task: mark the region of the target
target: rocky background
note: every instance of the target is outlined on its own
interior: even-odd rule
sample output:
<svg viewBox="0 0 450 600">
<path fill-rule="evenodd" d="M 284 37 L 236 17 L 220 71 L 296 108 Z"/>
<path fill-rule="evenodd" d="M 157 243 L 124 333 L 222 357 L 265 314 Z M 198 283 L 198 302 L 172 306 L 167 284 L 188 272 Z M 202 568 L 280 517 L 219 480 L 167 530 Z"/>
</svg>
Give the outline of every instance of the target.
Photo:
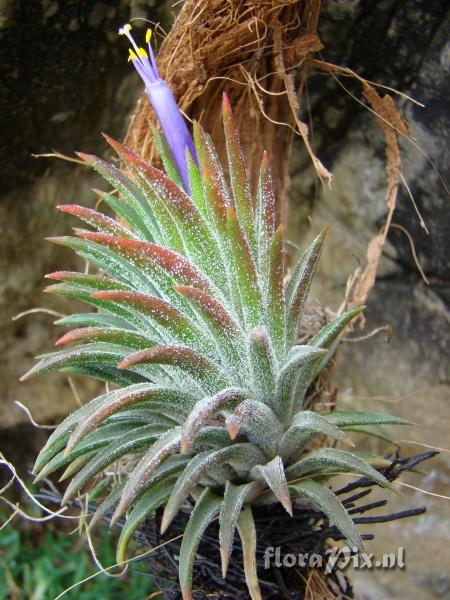
<svg viewBox="0 0 450 600">
<path fill-rule="evenodd" d="M 396 88 L 425 104 L 425 109 L 401 99 L 397 101 L 409 123 L 415 144 L 405 140 L 402 146 L 403 174 L 430 234 L 425 232 L 404 186 L 400 191 L 393 223 L 410 233 L 419 262 L 430 285 L 425 284 L 416 266 L 407 235 L 400 228 L 391 228 L 375 287 L 368 300 L 366 334 L 383 325 L 393 326 L 393 337 L 388 344 L 383 333 L 359 343 L 343 344 L 339 354 L 337 378 L 340 407 L 389 412 L 407 417 L 422 427 L 393 432 L 395 439 L 411 439 L 445 448 L 449 447 L 448 423 L 450 392 L 450 315 L 449 242 L 450 235 L 449 196 L 442 181 L 450 182 L 450 115 L 448 110 L 450 53 L 450 8 L 445 0 L 430 2 L 415 0 L 373 2 L 369 1 L 327 1 L 318 31 L 325 46 L 324 60 L 351 68 L 366 79 Z M 347 277 L 360 264 L 364 265 L 367 242 L 378 232 L 386 212 L 384 201 L 386 183 L 383 134 L 371 112 L 356 102 L 342 86 L 360 99 L 359 88 L 349 79 L 317 75 L 309 80 L 314 148 L 334 177 L 331 191 L 318 188 L 300 142 L 293 158 L 290 236 L 302 245 L 327 221 L 332 227 L 321 264 L 322 276 L 316 294 L 324 304 L 339 307 Z M 450 598 L 449 502 L 403 488 L 404 495 L 395 506 L 427 505 L 428 514 L 410 521 L 398 521 L 379 528 L 369 551 L 381 554 L 403 545 L 408 548 L 406 572 L 354 572 L 353 578 L 364 597 L 373 600 Z M 448 452 L 424 466 L 425 475 L 404 480 L 429 491 L 449 495 L 450 463 Z M 415 445 L 404 445 L 404 452 L 418 453 L 425 450 Z"/>
<path fill-rule="evenodd" d="M 90 189 L 100 182 L 81 165 L 31 156 L 56 150 L 71 155 L 78 149 L 103 155 L 108 151 L 99 134 L 103 130 L 121 139 L 142 86 L 126 63 L 126 49 L 116 35 L 117 26 L 135 16 L 170 24 L 172 3 L 131 0 L 96 2 L 89 0 L 0 0 L 0 163 L 3 171 L 0 181 L 0 358 L 2 365 L 0 404 L 0 448 L 25 468 L 41 439 L 15 401 L 25 404 L 39 423 L 55 422 L 77 405 L 68 379 L 52 374 L 20 385 L 17 380 L 33 363 L 33 356 L 50 350 L 59 333 L 52 325 L 55 316 L 39 312 L 11 321 L 20 312 L 42 307 L 62 313 L 69 312 L 69 302 L 43 295 L 45 272 L 75 266 L 71 254 L 44 241 L 45 236 L 68 233 L 72 220 L 54 210 L 57 203 L 96 201 Z M 329 0 L 325 5 L 319 32 L 325 47 L 323 59 L 354 69 L 365 78 L 406 92 L 427 106 L 423 109 L 399 97 L 399 103 L 411 126 L 415 143 L 403 142 L 403 173 L 430 234 L 425 232 L 405 188 L 401 190 L 393 222 L 404 229 L 391 229 L 377 282 L 368 302 L 366 334 L 381 325 L 391 324 L 394 334 L 389 344 L 381 334 L 359 343 L 345 343 L 340 351 L 336 376 L 341 407 L 395 412 L 423 426 L 394 435 L 446 448 L 448 444 L 449 355 L 449 329 L 448 194 L 441 179 L 449 183 L 449 120 L 450 10 L 445 0 L 381 0 Z M 300 141 L 296 147 L 292 170 L 290 237 L 303 247 L 324 222 L 333 224 L 315 294 L 322 304 L 338 307 L 348 275 L 364 260 L 368 240 L 378 231 L 385 214 L 384 139 L 373 115 L 350 96 L 360 97 L 358 87 L 349 80 L 317 74 L 308 83 L 314 149 L 334 175 L 332 189 L 326 192 L 319 187 Z M 408 547 L 406 572 L 356 572 L 353 576 L 363 597 L 369 600 L 450 598 L 448 502 L 405 489 L 400 507 L 426 504 L 429 510 L 424 517 L 380 526 L 370 552 L 390 552 L 400 544 Z M 448 494 L 450 463 L 445 452 L 424 467 L 428 474 L 411 478 L 411 484 L 441 494 Z M 94 394 L 94 383 L 73 380 L 82 401 Z M 412 237 L 417 257 L 430 284 L 425 284 L 418 271 L 405 229 Z M 422 448 L 410 445 L 403 450 L 418 453 Z"/>
</svg>

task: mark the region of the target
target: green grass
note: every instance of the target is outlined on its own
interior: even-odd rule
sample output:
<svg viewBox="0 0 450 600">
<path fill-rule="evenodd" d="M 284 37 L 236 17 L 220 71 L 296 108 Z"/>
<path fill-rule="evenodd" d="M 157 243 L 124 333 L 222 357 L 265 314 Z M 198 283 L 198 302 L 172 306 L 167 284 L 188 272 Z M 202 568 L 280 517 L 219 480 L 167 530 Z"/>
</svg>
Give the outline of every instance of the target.
<svg viewBox="0 0 450 600">
<path fill-rule="evenodd" d="M 70 535 L 66 525 L 58 527 L 58 522 L 38 524 L 25 522 L 17 516 L 13 522 L 0 531 L 0 600 L 52 600 L 64 590 L 98 570 L 91 557 L 86 542 L 75 533 Z M 146 570 L 145 564 L 134 564 L 123 578 L 117 579 L 101 574 L 64 595 L 69 600 L 144 600 L 156 590 L 152 579 L 141 572 Z M 115 563 L 115 545 L 106 531 L 97 534 L 95 542 L 98 555 L 104 567 Z M 4 522 L 7 516 L 5 511 L 0 510 L 0 524 Z"/>
</svg>

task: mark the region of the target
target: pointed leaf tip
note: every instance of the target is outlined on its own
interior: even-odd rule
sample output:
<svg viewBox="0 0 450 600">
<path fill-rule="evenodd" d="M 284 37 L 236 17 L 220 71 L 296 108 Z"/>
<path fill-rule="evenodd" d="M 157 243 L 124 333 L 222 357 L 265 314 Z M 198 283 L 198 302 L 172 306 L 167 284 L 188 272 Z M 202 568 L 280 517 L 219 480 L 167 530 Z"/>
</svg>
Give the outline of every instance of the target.
<svg viewBox="0 0 450 600">
<path fill-rule="evenodd" d="M 102 136 L 111 147 L 118 153 L 122 152 L 126 149 L 127 150 L 129 149 L 127 148 L 118 141 L 113 138 L 104 132 L 102 132 Z"/>
<path fill-rule="evenodd" d="M 80 209 L 83 210 L 83 208 L 76 204 L 61 204 L 56 206 L 56 209 L 62 212 L 72 214 L 77 214 Z"/>
<path fill-rule="evenodd" d="M 75 152 L 75 154 L 85 162 L 89 164 L 91 164 L 97 160 L 97 157 L 94 155 L 82 152 Z"/>
<path fill-rule="evenodd" d="M 237 419 L 232 418 L 228 420 L 227 421 L 227 429 L 231 440 L 235 440 L 240 430 L 240 424 L 237 420 Z"/>
<path fill-rule="evenodd" d="M 291 517 L 293 514 L 292 503 L 287 483 L 283 461 L 280 456 L 277 456 L 265 465 L 258 465 L 253 469 L 266 483 Z"/>
<path fill-rule="evenodd" d="M 222 99 L 222 106 L 223 110 L 229 112 L 227 113 L 232 113 L 232 110 L 230 101 L 228 96 L 226 92 L 223 92 Z"/>
<path fill-rule="evenodd" d="M 71 341 L 70 334 L 71 333 L 66 333 L 57 340 L 56 339 L 55 346 L 59 346 L 64 345 L 70 342 Z"/>
<path fill-rule="evenodd" d="M 56 281 L 59 281 L 64 280 L 68 272 L 64 271 L 55 271 L 44 275 L 44 278 Z"/>
<path fill-rule="evenodd" d="M 46 237 L 45 240 L 56 244 L 63 245 L 66 238 L 66 236 L 48 236 L 50 237 Z"/>
</svg>

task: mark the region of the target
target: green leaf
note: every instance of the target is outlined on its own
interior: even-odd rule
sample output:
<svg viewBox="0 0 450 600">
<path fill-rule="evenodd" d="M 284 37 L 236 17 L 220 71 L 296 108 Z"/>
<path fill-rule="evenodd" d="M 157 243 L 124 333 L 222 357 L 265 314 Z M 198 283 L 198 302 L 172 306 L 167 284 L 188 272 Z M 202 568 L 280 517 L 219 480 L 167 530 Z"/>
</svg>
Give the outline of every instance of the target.
<svg viewBox="0 0 450 600">
<path fill-rule="evenodd" d="M 156 329 L 166 343 L 170 341 L 183 344 L 187 343 L 199 350 L 207 353 L 215 350 L 213 344 L 203 331 L 182 312 L 164 300 L 154 296 L 142 294 L 137 292 L 117 291 L 116 290 L 96 292 L 93 297 L 107 302 L 107 307 L 117 304 L 124 306 L 128 310 L 132 310 L 140 317 L 153 325 L 152 330 Z"/>
<path fill-rule="evenodd" d="M 317 365 L 322 359 L 325 353 L 322 349 L 318 349 L 307 345 L 301 346 L 294 346 L 289 353 L 279 374 L 278 378 L 274 409 L 279 418 L 286 424 L 289 425 L 295 408 L 301 404 L 306 391 L 312 381 Z"/>
<path fill-rule="evenodd" d="M 120 319 L 125 322 L 125 326 L 132 330 L 148 331 L 150 335 L 160 335 L 158 331 L 155 331 L 155 327 L 147 323 L 148 319 L 143 315 L 131 307 L 118 305 L 119 304 L 93 297 L 93 290 L 83 286 L 63 283 L 51 286 L 44 291 L 71 298 L 75 298 L 95 307 L 103 311 L 103 314 L 107 314 Z M 115 289 L 120 290 L 122 286 L 120 284 Z"/>
<path fill-rule="evenodd" d="M 256 446 L 268 457 L 273 457 L 276 451 L 279 442 L 283 434 L 283 429 L 282 425 L 275 414 L 270 407 L 263 403 L 255 400 L 247 399 L 240 403 L 234 411 L 228 418 L 226 422 L 227 428 L 230 436 L 234 441 L 240 433 L 244 434 L 249 441 Z"/>
<path fill-rule="evenodd" d="M 94 379 L 112 384 L 121 387 L 143 382 L 148 380 L 148 374 L 144 375 L 132 372 L 123 372 L 116 368 L 107 365 L 99 364 L 94 367 L 90 367 L 88 364 L 79 366 L 75 365 L 59 369 L 60 372 L 66 375 L 77 375 L 89 377 Z M 153 374 L 153 378 L 157 381 L 161 382 L 160 379 Z"/>
<path fill-rule="evenodd" d="M 86 344 L 43 356 L 42 360 L 20 378 L 22 382 L 35 375 L 55 370 L 66 369 L 70 367 L 84 366 L 86 363 L 90 366 L 97 366 L 102 365 L 115 367 L 120 360 L 126 356 L 128 349 L 124 346 L 117 344 L 109 344 L 101 342 L 95 342 Z"/>
<path fill-rule="evenodd" d="M 176 477 L 168 477 L 151 486 L 149 490 L 145 492 L 135 505 L 133 509 L 128 516 L 121 532 L 117 545 L 116 563 L 120 564 L 126 560 L 126 553 L 130 540 L 135 532 L 146 518 L 160 506 L 165 502 L 169 495 Z"/>
<path fill-rule="evenodd" d="M 90 434 L 68 455 L 65 452 L 61 451 L 52 458 L 39 473 L 35 479 L 35 483 L 43 479 L 52 473 L 80 456 L 103 447 L 116 438 L 130 430 L 130 422 L 106 425 L 98 430 Z M 141 422 L 137 424 L 145 424 Z"/>
<path fill-rule="evenodd" d="M 90 313 L 86 312 L 84 313 L 72 314 L 57 320 L 54 324 L 63 326 L 76 327 L 98 327 L 126 329 L 132 332 L 134 331 L 129 322 L 113 314 L 100 312 Z"/>
<path fill-rule="evenodd" d="M 205 489 L 196 504 L 192 512 L 184 533 L 180 549 L 179 568 L 179 579 L 183 600 L 192 600 L 192 573 L 195 556 L 197 549 L 204 532 L 210 523 L 217 515 L 220 509 L 222 499 L 215 495 L 209 489 Z"/>
<path fill-rule="evenodd" d="M 116 220 L 94 210 L 78 205 L 67 204 L 58 206 L 56 207 L 62 212 L 76 216 L 96 229 L 109 235 L 120 236 L 130 238 L 132 237 L 132 233 L 130 230 L 123 226 Z"/>
<path fill-rule="evenodd" d="M 289 481 L 302 477 L 309 474 L 326 475 L 332 474 L 336 472 L 350 472 L 358 474 L 368 478 L 383 487 L 389 484 L 385 477 L 361 459 L 349 452 L 332 448 L 322 448 L 308 454 L 286 469 L 286 476 Z"/>
<path fill-rule="evenodd" d="M 256 532 L 254 520 L 250 506 L 247 506 L 241 513 L 238 519 L 237 524 L 238 531 L 241 539 L 243 552 L 244 567 L 245 577 L 249 593 L 252 600 L 262 600 L 257 573 L 256 558 Z"/>
<path fill-rule="evenodd" d="M 190 188 L 191 192 L 190 193 L 191 199 L 202 215 L 207 221 L 208 215 L 203 191 L 202 180 L 199 169 L 193 159 L 189 151 L 186 151 L 186 156 Z"/>
<path fill-rule="evenodd" d="M 280 456 L 276 456 L 269 462 L 263 465 L 256 465 L 251 472 L 253 477 L 264 480 L 291 517 L 292 515 L 292 504 L 286 479 L 285 470 L 282 458 Z"/>
<path fill-rule="evenodd" d="M 74 430 L 77 425 L 81 425 L 86 435 L 96 427 L 98 422 L 94 422 L 85 426 L 84 422 L 99 410 L 105 412 L 101 414 L 100 422 L 123 408 L 145 401 L 150 401 L 145 407 L 150 411 L 155 403 L 160 402 L 169 409 L 173 407 L 171 400 L 174 393 L 173 400 L 178 395 L 179 405 L 183 405 L 182 398 L 179 393 L 169 390 L 167 395 L 163 388 L 150 383 L 132 385 L 123 389 L 115 390 L 102 394 L 69 415 L 62 422 L 52 433 L 40 453 L 36 461 L 33 472 L 36 473 L 67 444 L 70 432 Z M 193 404 L 194 400 L 189 401 L 186 395 L 184 410 L 188 411 Z"/>
<path fill-rule="evenodd" d="M 321 510 L 329 519 L 331 523 L 335 525 L 351 543 L 357 547 L 360 551 L 364 551 L 364 544 L 351 518 L 342 504 L 335 494 L 328 488 L 312 480 L 308 480 L 288 486 L 291 493 L 291 498 L 304 500 Z"/>
<path fill-rule="evenodd" d="M 71 477 L 79 471 L 93 459 L 94 459 L 97 454 L 98 453 L 94 450 L 85 454 L 73 459 L 68 465 L 60 477 L 58 482 L 62 482 Z"/>
<path fill-rule="evenodd" d="M 230 104 L 226 95 L 223 96 L 223 120 L 228 161 L 228 167 L 233 195 L 234 206 L 239 219 L 239 221 L 255 257 L 256 255 L 255 222 L 253 210 L 253 205 L 246 169 L 243 151 L 239 139 L 239 134 L 235 124 Z"/>
<path fill-rule="evenodd" d="M 177 303 L 177 297 L 173 291 L 174 283 L 192 285 L 210 293 L 216 293 L 216 289 L 209 279 L 197 268 L 180 254 L 156 244 L 93 232 L 82 232 L 77 235 L 83 239 L 99 245 L 101 251 L 108 250 L 125 261 L 133 274 L 136 268 L 139 276 L 152 285 L 146 287 L 151 291 L 158 290 L 159 297 Z M 121 277 L 123 271 L 114 274 Z M 189 306 L 183 302 L 182 307 Z M 127 279 L 131 277 L 127 272 Z"/>
<path fill-rule="evenodd" d="M 381 440 L 389 444 L 393 443 L 394 439 L 390 436 L 385 433 L 381 428 L 374 426 L 362 426 L 358 427 L 348 427 L 342 428 L 346 431 L 350 431 L 351 432 L 364 434 L 366 436 L 373 437 Z"/>
<path fill-rule="evenodd" d="M 90 165 L 98 172 L 117 190 L 123 195 L 129 208 L 125 214 L 125 218 L 129 217 L 133 214 L 133 224 L 145 240 L 161 242 L 161 235 L 151 206 L 146 199 L 142 190 L 120 170 L 116 167 L 94 156 L 83 153 L 78 154 L 86 163 Z M 103 199 L 110 204 L 113 197 L 112 195 L 102 195 Z M 119 203 L 115 204 L 114 210 L 119 209 Z M 120 210 L 124 210 L 121 206 Z"/>
<path fill-rule="evenodd" d="M 349 411 L 334 411 L 334 412 L 322 415 L 329 421 L 333 423 L 338 427 L 345 429 L 349 428 L 365 426 L 382 425 L 410 425 L 411 423 L 402 418 L 380 413 Z"/>
<path fill-rule="evenodd" d="M 160 434 L 155 433 L 155 427 L 151 424 L 132 430 L 121 436 L 102 450 L 73 478 L 68 487 L 61 503 L 64 504 L 89 482 L 96 474 L 126 454 L 133 453 L 141 450 L 149 445 L 154 443 L 158 438 Z"/>
<path fill-rule="evenodd" d="M 216 449 L 231 446 L 233 442 L 230 439 L 225 427 L 209 425 L 202 428 L 195 437 L 193 448 L 194 452 L 202 451 L 206 449 Z M 224 471 L 220 466 L 216 471 Z M 219 483 L 223 483 L 222 479 Z"/>
<path fill-rule="evenodd" d="M 237 471 L 242 470 L 248 471 L 251 466 L 264 462 L 264 457 L 260 451 L 251 444 L 239 443 L 232 446 L 213 451 L 209 451 L 202 452 L 193 457 L 175 484 L 171 495 L 166 505 L 162 520 L 161 529 L 161 533 L 165 532 L 183 503 L 205 474 L 206 476 L 208 471 L 219 465 L 229 465 Z"/>
<path fill-rule="evenodd" d="M 70 452 L 82 438 L 95 428 L 108 417 L 120 410 L 129 406 L 145 400 L 148 404 L 149 411 L 153 408 L 171 410 L 176 414 L 176 412 L 186 413 L 193 406 L 193 400 L 189 395 L 178 390 L 150 384 L 140 387 L 134 386 L 124 390 L 120 390 L 122 393 L 113 397 L 104 395 L 99 403 L 96 398 L 93 402 L 90 410 L 83 414 L 83 419 L 78 424 L 71 435 L 66 447 L 66 453 Z"/>
<path fill-rule="evenodd" d="M 92 531 L 102 520 L 106 519 L 110 516 L 113 511 L 114 507 L 119 501 L 125 481 L 118 481 L 114 483 L 114 486 L 104 500 L 100 503 L 92 516 L 88 526 L 89 530 Z"/>
<path fill-rule="evenodd" d="M 166 243 L 160 244 L 184 255 L 203 272 L 209 276 L 220 289 L 225 289 L 226 282 L 223 276 L 223 265 L 218 245 L 214 233 L 205 219 L 187 194 L 175 184 L 163 173 L 148 163 L 141 160 L 122 144 L 112 140 L 108 140 L 130 169 L 150 203 L 166 239 Z"/>
<path fill-rule="evenodd" d="M 199 162 L 206 210 L 209 221 L 217 233 L 222 236 L 225 230 L 226 220 L 226 208 L 231 205 L 231 198 L 226 183 L 222 167 L 209 135 L 203 129 L 198 122 L 194 122 L 193 132 L 197 156 Z"/>
<path fill-rule="evenodd" d="M 285 273 L 284 236 L 284 231 L 281 224 L 274 235 L 269 248 L 268 261 L 269 259 L 267 289 L 267 297 L 265 307 L 266 316 L 269 330 L 278 358 L 284 357 L 286 342 L 286 314 L 284 285 Z"/>
<path fill-rule="evenodd" d="M 359 307 L 354 309 L 349 310 L 336 318 L 320 330 L 309 342 L 310 345 L 317 348 L 328 349 L 329 351 L 322 359 L 315 369 L 315 375 L 324 367 L 334 352 L 336 342 L 339 336 L 350 322 L 364 310 L 364 307 Z"/>
<path fill-rule="evenodd" d="M 153 140 L 157 148 L 163 163 L 165 173 L 175 184 L 182 188 L 183 184 L 177 168 L 175 164 L 168 144 L 164 136 L 155 127 L 151 126 Z"/>
<path fill-rule="evenodd" d="M 276 217 L 276 205 L 270 168 L 270 164 L 268 155 L 265 150 L 261 164 L 257 193 L 256 216 L 256 231 L 258 246 L 258 263 L 263 280 L 266 276 L 268 262 L 267 257 L 271 241 L 275 233 Z"/>
<path fill-rule="evenodd" d="M 293 273 L 287 289 L 288 323 L 288 346 L 294 343 L 297 337 L 299 324 L 302 317 L 307 298 L 316 269 L 319 261 L 324 241 L 328 232 L 328 226 L 315 239 L 305 252 L 298 263 Z"/>
<path fill-rule="evenodd" d="M 223 305 L 212 296 L 205 292 L 197 288 L 191 286 L 177 285 L 174 289 L 188 299 L 199 314 L 205 327 L 209 332 L 225 362 L 234 373 L 238 376 L 242 368 L 242 364 L 245 359 L 246 351 L 244 334 L 241 328 Z"/>
<path fill-rule="evenodd" d="M 249 395 L 246 391 L 240 388 L 228 388 L 211 397 L 206 397 L 196 402 L 192 410 L 184 422 L 181 440 L 181 452 L 185 453 L 189 451 L 192 445 L 195 436 L 200 429 L 219 411 L 224 408 L 234 407 L 237 403 L 241 402 Z"/>
<path fill-rule="evenodd" d="M 73 330 L 65 334 L 56 341 L 55 345 L 59 346 L 76 343 L 95 342 L 105 342 L 118 345 L 132 349 L 157 343 L 147 336 L 125 329 L 101 327 L 86 327 Z"/>
<path fill-rule="evenodd" d="M 131 473 L 125 486 L 118 506 L 113 516 L 113 522 L 128 510 L 135 498 L 137 498 L 144 488 L 151 474 L 163 463 L 165 459 L 172 455 L 180 448 L 181 428 L 177 426 L 168 431 L 161 436 L 144 455 Z"/>
<path fill-rule="evenodd" d="M 130 204 L 118 196 L 97 190 L 95 190 L 99 195 L 102 201 L 103 201 L 125 222 L 129 225 L 130 229 L 133 233 L 133 237 L 137 239 L 142 239 L 150 241 L 154 241 L 153 235 L 149 233 L 140 215 L 134 210 Z"/>
<path fill-rule="evenodd" d="M 94 291 L 101 290 L 136 289 L 154 295 L 164 297 L 167 292 L 173 284 L 172 278 L 167 276 L 153 263 L 149 260 L 145 262 L 144 259 L 139 260 L 129 254 L 126 258 L 124 252 L 120 253 L 120 248 L 112 249 L 106 245 L 106 239 L 112 243 L 115 237 L 91 232 L 81 234 L 84 238 L 67 236 L 48 238 L 54 243 L 68 247 L 72 249 L 85 260 L 103 271 L 111 278 L 118 281 L 118 285 L 113 286 L 110 282 L 107 286 L 97 287 L 91 286 Z M 145 244 L 145 242 L 133 241 L 137 244 Z M 143 263 L 147 267 L 143 269 Z M 118 238 L 124 240 L 127 238 Z M 100 243 L 102 239 L 104 243 Z"/>
<path fill-rule="evenodd" d="M 347 435 L 331 420 L 328 419 L 329 415 L 323 415 L 310 411 L 301 411 L 294 416 L 290 427 L 282 437 L 280 445 L 280 454 L 286 460 L 295 459 L 312 440 L 318 436 L 329 436 L 338 439 L 346 439 Z"/>
<path fill-rule="evenodd" d="M 258 326 L 251 331 L 249 337 L 249 350 L 252 378 L 252 387 L 258 399 L 267 404 L 272 404 L 275 393 L 277 363 L 271 341 L 265 328 Z"/>
<path fill-rule="evenodd" d="M 115 482 L 114 487 L 106 497 L 97 508 L 91 518 L 89 522 L 88 528 L 92 531 L 101 521 L 107 518 L 112 512 L 114 507 L 118 502 L 120 498 L 125 482 Z"/>
<path fill-rule="evenodd" d="M 227 385 L 227 379 L 226 375 L 218 365 L 212 361 L 208 359 L 202 354 L 192 349 L 180 346 L 155 346 L 151 348 L 146 348 L 133 353 L 126 356 L 118 366 L 119 369 L 128 369 L 143 364 L 162 364 L 182 370 L 190 374 L 208 393 L 213 393 Z"/>
<path fill-rule="evenodd" d="M 254 493 L 258 490 L 260 486 L 257 482 L 252 482 L 240 485 L 235 485 L 227 480 L 225 489 L 223 501 L 220 513 L 220 521 L 219 537 L 221 558 L 222 570 L 222 576 L 225 579 L 233 544 L 234 535 L 237 522 L 244 502 Z"/>
<path fill-rule="evenodd" d="M 231 264 L 231 276 L 235 284 L 237 284 L 240 296 L 242 309 L 245 323 L 250 327 L 255 327 L 259 324 L 261 317 L 261 291 L 258 284 L 256 265 L 246 238 L 233 208 L 228 207 L 227 212 L 227 224 L 230 248 L 233 262 Z"/>
</svg>

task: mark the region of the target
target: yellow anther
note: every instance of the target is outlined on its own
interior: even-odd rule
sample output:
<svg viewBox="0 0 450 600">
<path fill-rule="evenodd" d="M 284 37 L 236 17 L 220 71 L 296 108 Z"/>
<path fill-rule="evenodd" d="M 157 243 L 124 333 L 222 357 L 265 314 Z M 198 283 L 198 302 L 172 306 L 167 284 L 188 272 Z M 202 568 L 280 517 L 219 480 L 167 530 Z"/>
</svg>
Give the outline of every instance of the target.
<svg viewBox="0 0 450 600">
<path fill-rule="evenodd" d="M 148 27 L 146 34 L 146 43 L 148 44 L 150 42 L 152 35 L 152 30 L 149 28 Z"/>
<path fill-rule="evenodd" d="M 133 61 L 137 61 L 138 59 L 138 58 L 134 51 L 130 49 L 129 50 L 129 54 L 128 61 L 132 60 Z"/>
<path fill-rule="evenodd" d="M 138 56 L 145 58 L 148 58 L 148 55 L 144 48 L 140 47 L 138 49 Z"/>
<path fill-rule="evenodd" d="M 119 35 L 123 35 L 131 31 L 132 27 L 129 23 L 127 24 L 126 24 L 121 28 L 119 30 Z"/>
</svg>

